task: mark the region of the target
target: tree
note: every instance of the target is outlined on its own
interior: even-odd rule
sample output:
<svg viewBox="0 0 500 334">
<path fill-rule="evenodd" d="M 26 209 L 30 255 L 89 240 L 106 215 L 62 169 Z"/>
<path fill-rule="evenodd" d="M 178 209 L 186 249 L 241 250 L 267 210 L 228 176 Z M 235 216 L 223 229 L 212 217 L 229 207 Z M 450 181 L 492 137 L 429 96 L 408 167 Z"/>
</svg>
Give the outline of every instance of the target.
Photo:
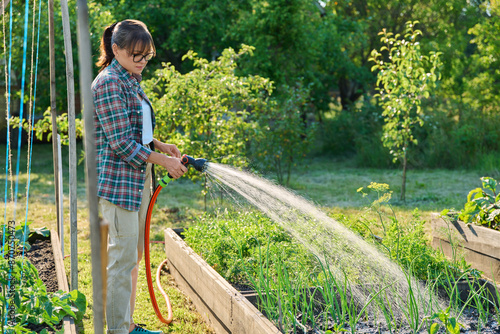
<svg viewBox="0 0 500 334">
<path fill-rule="evenodd" d="M 239 52 L 227 48 L 217 60 L 211 61 L 199 57 L 191 50 L 184 57 L 194 62 L 195 69 L 185 74 L 181 73 L 168 63 L 161 69 L 156 71 L 154 78 L 144 81 L 145 90 L 150 98 L 156 111 L 158 139 L 177 144 L 185 152 L 193 156 L 204 157 L 211 161 L 240 166 L 248 165 L 247 148 L 252 132 L 259 125 L 256 121 L 263 110 L 267 108 L 267 104 L 273 88 L 270 80 L 259 76 L 236 76 L 237 61 L 241 56 L 252 52 L 253 48 L 244 45 Z"/>
<path fill-rule="evenodd" d="M 403 175 L 400 200 L 405 200 L 406 174 L 409 151 L 410 144 L 418 144 L 412 132 L 416 124 L 423 126 L 421 99 L 429 97 L 434 84 L 439 78 L 437 70 L 441 63 L 439 59 L 440 52 L 430 52 L 428 56 L 422 54 L 417 37 L 423 33 L 414 27 L 419 21 L 408 21 L 406 25 L 406 32 L 404 36 L 396 35 L 384 29 L 379 35 L 382 35 L 381 42 L 385 44 L 379 51 L 374 49 L 370 60 L 376 64 L 372 67 L 372 71 L 378 70 L 377 77 L 377 94 L 384 109 L 382 114 L 385 122 L 382 140 L 384 146 L 390 149 L 394 162 L 400 160 L 403 167 Z"/>
<path fill-rule="evenodd" d="M 343 109 L 346 109 L 361 96 L 371 91 L 376 79 L 369 73 L 371 50 L 382 47 L 376 34 L 384 28 L 388 31 L 399 32 L 404 31 L 406 22 L 412 20 L 420 20 L 422 28 L 422 47 L 424 51 L 438 50 L 444 53 L 443 58 L 448 60 L 443 67 L 443 74 L 449 81 L 452 75 L 459 75 L 462 61 L 466 55 L 470 37 L 467 36 L 467 30 L 482 20 L 479 8 L 478 1 L 458 0 L 430 0 L 426 1 L 408 0 L 389 0 L 385 1 L 371 0 L 352 0 L 348 1 L 326 1 L 325 11 L 336 17 L 337 27 L 341 33 L 341 51 L 345 56 L 342 62 L 342 67 L 335 79 L 338 80 L 339 93 Z M 447 93 L 452 93 L 454 89 L 450 87 Z"/>
<path fill-rule="evenodd" d="M 471 70 L 465 83 L 466 87 L 463 97 L 465 102 L 472 106 L 484 116 L 495 114 L 500 115 L 500 73 L 498 69 L 500 65 L 500 40 L 498 37 L 500 30 L 500 4 L 493 3 L 484 11 L 490 14 L 484 20 L 468 30 L 472 37 L 471 44 L 476 47 L 476 52 L 470 56 L 471 60 Z"/>
<path fill-rule="evenodd" d="M 288 186 L 291 174 L 291 167 L 304 159 L 306 155 L 310 150 L 310 146 L 313 141 L 315 132 L 315 125 L 305 123 L 302 118 L 303 109 L 306 109 L 307 99 L 309 92 L 299 85 L 292 87 L 281 87 L 287 90 L 286 94 L 278 99 L 271 99 L 269 106 L 258 118 L 259 127 L 254 130 L 253 143 L 252 147 L 253 155 L 261 166 L 263 170 L 275 172 L 279 184 Z"/>
</svg>

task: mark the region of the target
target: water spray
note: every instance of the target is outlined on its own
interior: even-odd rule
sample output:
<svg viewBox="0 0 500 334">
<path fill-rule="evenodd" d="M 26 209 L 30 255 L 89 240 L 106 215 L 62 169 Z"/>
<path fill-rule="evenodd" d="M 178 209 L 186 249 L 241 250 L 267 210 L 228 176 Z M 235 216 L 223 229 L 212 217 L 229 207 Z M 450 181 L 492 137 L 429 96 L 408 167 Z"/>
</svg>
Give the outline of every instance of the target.
<svg viewBox="0 0 500 334">
<path fill-rule="evenodd" d="M 149 237 L 151 217 L 154 205 L 161 190 L 167 186 L 173 180 L 172 175 L 168 174 L 158 182 L 160 183 L 155 189 L 148 206 L 145 225 L 145 242 L 144 247 L 145 257 L 146 275 L 150 297 L 156 314 L 160 321 L 168 325 L 173 320 L 173 314 L 169 298 L 161 286 L 160 281 L 160 275 L 162 267 L 167 263 L 168 259 L 165 259 L 158 267 L 156 275 L 156 280 L 157 286 L 164 298 L 166 302 L 168 310 L 168 315 L 166 320 L 161 313 L 157 304 L 152 282 L 151 271 L 149 245 Z M 199 172 L 205 172 L 208 166 L 208 160 L 201 158 L 196 159 L 184 154 L 181 158 L 181 163 L 188 168 L 192 166 Z"/>
</svg>

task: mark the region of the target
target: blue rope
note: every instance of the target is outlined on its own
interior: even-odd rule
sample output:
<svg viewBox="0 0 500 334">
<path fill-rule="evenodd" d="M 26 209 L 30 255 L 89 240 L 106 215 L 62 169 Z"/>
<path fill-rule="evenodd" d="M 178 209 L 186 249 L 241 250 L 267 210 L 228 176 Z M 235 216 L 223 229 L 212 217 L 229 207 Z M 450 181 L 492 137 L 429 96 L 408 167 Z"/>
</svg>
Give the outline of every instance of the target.
<svg viewBox="0 0 500 334">
<path fill-rule="evenodd" d="M 11 0 L 9 13 L 10 17 L 9 22 L 9 50 L 8 71 L 7 94 L 7 106 L 6 110 L 7 122 L 7 135 L 6 158 L 6 165 L 5 169 L 6 173 L 5 182 L 5 197 L 4 220 L 3 236 L 2 249 L 2 257 L 3 255 L 3 250 L 5 246 L 5 238 L 6 234 L 5 230 L 7 222 L 7 207 L 8 197 L 9 161 L 10 134 L 10 106 L 11 84 L 11 69 L 12 47 L 12 2 Z"/>
<path fill-rule="evenodd" d="M 20 157 L 21 150 L 22 128 L 23 115 L 24 107 L 24 95 L 25 77 L 26 69 L 27 49 L 28 29 L 29 7 L 29 0 L 25 0 L 25 14 L 24 27 L 23 50 L 22 78 L 21 89 L 21 93 L 19 123 L 18 139 L 17 154 L 16 171 L 15 198 L 13 219 L 15 222 L 16 218 L 17 200 L 19 181 Z"/>
<path fill-rule="evenodd" d="M 40 30 L 41 20 L 40 22 L 42 0 L 40 0 L 39 2 L 38 23 L 37 38 L 36 59 L 35 72 L 34 85 L 33 100 L 32 117 L 31 119 L 34 123 L 34 119 L 33 117 L 35 113 L 36 96 L 37 78 L 39 47 L 39 42 Z M 27 221 L 28 217 L 29 193 L 31 176 L 31 161 L 32 157 L 33 137 L 33 125 L 31 128 L 31 136 L 29 161 L 28 178 L 27 188 L 26 209 L 25 224 L 24 231 L 23 235 L 26 236 Z M 25 251 L 23 246 L 22 257 L 24 265 L 24 255 Z M 22 273 L 21 275 L 21 282 L 22 280 Z"/>
</svg>

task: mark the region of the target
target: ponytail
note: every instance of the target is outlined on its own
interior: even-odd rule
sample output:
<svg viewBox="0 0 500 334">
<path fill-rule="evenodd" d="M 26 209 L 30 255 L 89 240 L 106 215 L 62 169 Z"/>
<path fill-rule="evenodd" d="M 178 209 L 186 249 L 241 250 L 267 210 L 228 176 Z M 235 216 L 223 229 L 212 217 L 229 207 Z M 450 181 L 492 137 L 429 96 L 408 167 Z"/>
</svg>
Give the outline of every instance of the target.
<svg viewBox="0 0 500 334">
<path fill-rule="evenodd" d="M 109 65 L 114 58 L 114 54 L 112 48 L 112 41 L 113 31 L 118 22 L 116 22 L 106 27 L 101 39 L 100 48 L 100 57 L 96 65 L 100 68 L 100 72 Z"/>
<path fill-rule="evenodd" d="M 100 58 L 96 64 L 100 69 L 101 71 L 110 65 L 115 56 L 112 48 L 112 44 L 116 44 L 121 49 L 127 49 L 131 54 L 138 45 L 144 52 L 156 52 L 152 37 L 144 23 L 140 21 L 127 19 L 123 21 L 115 23 L 105 28 L 100 45 Z"/>
</svg>

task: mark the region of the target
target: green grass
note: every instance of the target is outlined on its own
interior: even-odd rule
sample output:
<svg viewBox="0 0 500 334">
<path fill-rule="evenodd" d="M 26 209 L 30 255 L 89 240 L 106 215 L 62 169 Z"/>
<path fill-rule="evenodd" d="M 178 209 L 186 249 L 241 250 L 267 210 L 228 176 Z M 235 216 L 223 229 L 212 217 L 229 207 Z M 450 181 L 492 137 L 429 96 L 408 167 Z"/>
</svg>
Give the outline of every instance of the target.
<svg viewBox="0 0 500 334">
<path fill-rule="evenodd" d="M 400 170 L 382 170 L 363 168 L 354 168 L 350 161 L 339 161 L 315 158 L 293 169 L 290 188 L 321 207 L 332 216 L 339 214 L 355 217 L 365 213 L 364 207 L 370 204 L 355 190 L 372 182 L 387 183 L 391 186 L 394 200 L 400 197 L 401 174 Z M 410 170 L 408 174 L 406 203 L 396 201 L 392 203 L 398 215 L 404 218 L 410 215 L 415 207 L 419 208 L 423 219 L 428 218 L 431 212 L 438 212 L 446 208 L 461 208 L 465 202 L 467 194 L 470 190 L 480 186 L 479 177 L 488 175 L 473 171 L 451 170 Z M 171 183 L 163 190 L 158 199 L 152 221 L 151 240 L 163 240 L 163 230 L 167 227 L 185 227 L 190 225 L 193 217 L 204 211 L 204 198 L 201 193 L 202 187 L 184 178 Z M 56 231 L 56 213 L 53 184 L 52 149 L 51 144 L 37 144 L 34 148 L 31 179 L 28 221 L 34 221 L 33 227 L 47 227 Z M 175 286 L 166 282 L 171 279 L 165 275 L 163 285 L 172 299 L 174 314 L 174 323 L 169 326 L 164 326 L 157 320 L 149 300 L 143 266 L 139 278 L 136 318 L 148 324 L 148 328 L 159 328 L 169 333 L 206 333 L 210 330 L 202 323 L 200 315 L 193 311 L 193 307 Z M 81 163 L 78 167 L 78 240 L 79 290 L 85 294 L 89 302 L 89 308 L 84 320 L 82 333 L 93 333 L 91 263 L 87 205 L 85 197 L 85 178 L 84 167 Z M 26 153 L 24 148 L 21 154 L 18 200 L 16 210 L 17 221 L 24 221 L 26 194 Z M 69 223 L 68 172 L 68 157 L 67 148 L 63 148 L 65 224 Z M 157 244 L 152 244 L 151 261 L 155 269 L 165 256 L 163 249 Z M 207 196 L 208 209 L 212 210 L 220 206 L 219 193 L 212 193 Z M 11 200 L 7 202 L 7 219 L 13 216 L 14 204 Z M 65 230 L 65 254 L 69 254 L 69 226 Z M 5 164 L 1 164 L 0 184 L 5 185 Z M 65 260 L 66 272 L 70 273 L 70 260 L 68 256 Z M 5 157 L 5 145 L 0 145 L 0 156 Z M 80 158 L 81 150 L 80 144 L 78 154 Z M 12 157 L 16 159 L 16 150 Z M 225 199 L 223 205 L 229 204 Z M 15 171 L 15 160 L 13 166 Z"/>
<path fill-rule="evenodd" d="M 167 333 L 188 333 L 199 334 L 212 332 L 188 298 L 177 288 L 169 275 L 162 275 L 162 285 L 171 300 L 174 314 L 174 321 L 168 326 L 161 323 L 157 318 L 151 304 L 145 274 L 144 263 L 142 261 L 139 276 L 135 318 L 140 323 L 147 323 L 149 329 L 160 329 Z M 57 232 L 54 183 L 52 160 L 52 148 L 50 144 L 35 144 L 33 152 L 28 216 L 33 223 L 32 227 L 40 227 L 44 226 Z M 182 207 L 178 213 L 168 213 L 161 209 L 155 210 L 154 218 L 152 222 L 152 232 L 151 239 L 163 239 L 162 230 L 167 227 L 174 227 L 186 224 L 185 217 L 192 214 L 186 212 L 194 209 L 194 213 L 202 207 L 203 198 L 199 193 L 200 187 L 187 180 L 178 180 L 163 191 L 156 207 L 163 208 L 169 207 L 173 208 Z M 94 333 L 92 306 L 92 283 L 90 245 L 90 236 L 85 184 L 85 173 L 83 163 L 78 168 L 78 187 L 77 191 L 78 203 L 78 288 L 87 298 L 89 305 L 81 327 L 80 333 Z M 25 148 L 21 153 L 17 208 L 8 196 L 6 217 L 12 219 L 15 210 L 17 223 L 24 222 L 26 209 L 26 184 L 27 180 L 26 165 L 27 157 Z M 63 147 L 64 191 L 65 255 L 70 254 L 70 248 L 68 180 L 68 149 Z M 156 269 L 166 256 L 161 244 L 151 244 L 151 257 L 152 273 L 156 274 Z M 166 318 L 166 308 L 165 303 L 155 284 L 157 300 L 161 310 Z M 5 165 L 1 165 L 0 183 L 5 186 Z M 64 261 L 66 273 L 70 275 L 70 258 L 66 257 Z M 0 145 L 0 155 L 5 157 L 5 145 Z M 13 150 L 13 159 L 16 159 L 17 152 Z M 13 161 L 13 170 L 16 170 L 16 161 Z M 82 151 L 79 145 L 78 157 Z M 15 176 L 12 186 L 15 190 Z M 8 185 L 9 189 L 11 184 L 9 179 Z"/>
</svg>

